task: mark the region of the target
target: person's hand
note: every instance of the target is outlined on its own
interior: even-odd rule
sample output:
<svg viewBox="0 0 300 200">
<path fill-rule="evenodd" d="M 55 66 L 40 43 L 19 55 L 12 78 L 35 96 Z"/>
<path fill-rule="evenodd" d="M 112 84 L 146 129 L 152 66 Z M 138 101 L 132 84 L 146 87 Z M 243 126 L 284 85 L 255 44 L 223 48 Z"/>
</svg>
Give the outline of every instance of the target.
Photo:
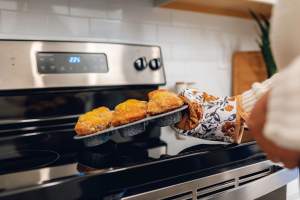
<svg viewBox="0 0 300 200">
<path fill-rule="evenodd" d="M 184 112 L 182 117 L 180 121 L 173 127 L 178 134 L 181 134 L 186 136 L 190 136 L 207 140 L 218 141 L 233 143 L 240 143 L 242 138 L 243 129 L 242 125 L 243 121 L 237 111 L 237 97 L 217 97 L 195 89 L 185 89 L 180 92 L 179 95 L 184 101 L 188 105 L 189 109 Z"/>
<path fill-rule="evenodd" d="M 262 150 L 266 152 L 269 159 L 275 162 L 281 162 L 288 168 L 293 168 L 298 166 L 299 164 L 300 156 L 300 152 L 295 151 L 280 147 L 271 141 L 264 137 L 263 133 L 263 129 L 266 121 L 267 107 L 269 93 L 268 93 L 262 97 L 256 104 L 253 109 L 250 116 L 249 121 L 247 121 L 247 125 L 248 125 L 251 133 L 254 137 L 259 145 L 262 149 Z"/>
</svg>

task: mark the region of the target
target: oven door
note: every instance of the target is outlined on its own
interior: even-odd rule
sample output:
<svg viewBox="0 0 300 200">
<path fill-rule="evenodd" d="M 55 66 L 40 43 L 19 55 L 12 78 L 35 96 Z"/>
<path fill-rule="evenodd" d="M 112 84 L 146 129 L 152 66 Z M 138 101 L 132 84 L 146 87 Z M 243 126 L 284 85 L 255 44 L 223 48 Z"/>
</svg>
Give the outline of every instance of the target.
<svg viewBox="0 0 300 200">
<path fill-rule="evenodd" d="M 231 200 L 234 199 L 253 200 L 267 195 L 272 195 L 272 193 L 277 193 L 270 199 L 285 199 L 286 195 L 286 190 L 285 186 L 290 182 L 298 177 L 298 169 L 290 170 L 281 167 L 269 161 L 262 162 L 247 166 L 238 168 L 202 178 L 182 183 L 132 196 L 123 198 L 123 200 L 155 199 L 182 200 L 211 199 Z"/>
</svg>

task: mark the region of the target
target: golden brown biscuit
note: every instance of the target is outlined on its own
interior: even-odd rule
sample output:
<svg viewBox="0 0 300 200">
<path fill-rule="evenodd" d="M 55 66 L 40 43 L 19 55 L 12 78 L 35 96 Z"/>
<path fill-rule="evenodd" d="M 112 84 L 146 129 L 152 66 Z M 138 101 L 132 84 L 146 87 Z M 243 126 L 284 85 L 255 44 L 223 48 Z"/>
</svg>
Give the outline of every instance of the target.
<svg viewBox="0 0 300 200">
<path fill-rule="evenodd" d="M 96 109 L 95 109 L 80 116 L 75 126 L 75 131 L 78 135 L 82 136 L 92 134 L 110 127 L 112 119 L 112 111 L 111 111 L 106 107 L 100 107 Z"/>
<path fill-rule="evenodd" d="M 148 95 L 149 99 L 148 106 L 148 111 L 147 109 L 148 114 L 153 115 L 154 115 L 170 111 L 180 107 L 183 105 L 184 105 L 184 101 L 174 93 L 167 90 L 159 89 L 161 90 L 156 90 L 149 93 Z"/>
<path fill-rule="evenodd" d="M 112 125 L 114 126 L 118 126 L 126 124 L 145 118 L 147 114 L 147 102 L 133 99 L 130 99 L 116 106 L 113 114 Z"/>
</svg>

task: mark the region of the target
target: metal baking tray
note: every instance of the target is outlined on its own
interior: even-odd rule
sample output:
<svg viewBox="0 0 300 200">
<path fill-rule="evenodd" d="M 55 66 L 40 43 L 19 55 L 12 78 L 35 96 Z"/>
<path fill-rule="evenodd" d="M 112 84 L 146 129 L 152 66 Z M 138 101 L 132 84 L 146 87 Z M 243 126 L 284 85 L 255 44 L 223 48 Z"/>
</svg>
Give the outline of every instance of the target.
<svg viewBox="0 0 300 200">
<path fill-rule="evenodd" d="M 149 116 L 143 119 L 127 124 L 115 127 L 111 127 L 102 131 L 96 132 L 96 133 L 84 136 L 77 136 L 79 135 L 74 136 L 75 141 L 76 140 L 82 140 L 85 145 L 89 147 L 97 146 L 109 141 L 112 135 L 120 133 L 121 136 L 126 137 L 131 137 L 141 133 L 145 131 L 147 125 L 150 123 L 160 127 L 172 125 L 180 121 L 182 117 L 182 111 L 188 108 L 188 105 L 185 105 L 181 107 L 172 111 L 152 116 Z"/>
</svg>

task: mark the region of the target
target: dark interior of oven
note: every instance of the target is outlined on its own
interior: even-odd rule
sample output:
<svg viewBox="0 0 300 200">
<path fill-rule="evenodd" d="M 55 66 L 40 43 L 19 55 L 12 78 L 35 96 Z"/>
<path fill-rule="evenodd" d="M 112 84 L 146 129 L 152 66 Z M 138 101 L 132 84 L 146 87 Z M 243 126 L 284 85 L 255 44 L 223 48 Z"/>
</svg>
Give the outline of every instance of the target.
<svg viewBox="0 0 300 200">
<path fill-rule="evenodd" d="M 149 125 L 145 132 L 134 137 L 128 138 L 117 136 L 113 137 L 111 141 L 99 147 L 91 148 L 86 148 L 81 142 L 72 138 L 75 134 L 74 127 L 79 115 L 99 106 L 106 106 L 112 109 L 119 103 L 131 98 L 143 100 L 147 100 L 147 94 L 151 91 L 158 88 L 157 86 L 123 86 L 121 87 L 89 88 L 55 89 L 23 91 L 10 91 L 2 92 L 0 98 L 0 143 L 2 151 L 0 155 L 0 159 L 5 160 L 5 166 L 2 167 L 2 173 L 40 167 L 36 162 L 42 162 L 40 158 L 45 157 L 45 160 L 55 158 L 55 154 L 43 155 L 44 151 L 50 150 L 64 156 L 72 158 L 79 152 L 80 156 L 83 160 L 94 159 L 95 156 L 101 157 L 101 162 L 97 161 L 94 167 L 103 168 L 108 167 L 113 162 L 121 162 L 120 159 L 126 160 L 130 159 L 130 154 L 134 157 L 146 157 L 146 153 L 145 149 L 150 145 L 161 144 L 160 135 L 160 128 Z M 118 157 L 120 161 L 102 162 L 106 159 L 111 159 Z M 102 152 L 96 155 L 92 152 Z M 121 154 L 117 152 L 126 152 Z M 130 144 L 134 141 L 134 145 Z"/>
</svg>

